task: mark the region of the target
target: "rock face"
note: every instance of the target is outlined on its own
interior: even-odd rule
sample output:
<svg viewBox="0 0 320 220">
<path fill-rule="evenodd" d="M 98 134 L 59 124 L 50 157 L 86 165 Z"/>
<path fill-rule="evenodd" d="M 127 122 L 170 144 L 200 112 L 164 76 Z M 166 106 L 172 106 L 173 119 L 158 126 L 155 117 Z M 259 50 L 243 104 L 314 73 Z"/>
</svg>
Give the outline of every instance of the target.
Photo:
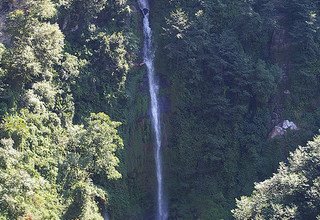
<svg viewBox="0 0 320 220">
<path fill-rule="evenodd" d="M 142 10 L 144 15 L 147 15 L 149 13 L 149 9 L 145 8 L 142 9 L 144 10 Z"/>
<path fill-rule="evenodd" d="M 274 127 L 272 131 L 269 136 L 270 136 L 271 139 L 276 137 L 278 136 L 282 136 L 286 134 L 287 130 L 298 130 L 298 128 L 296 124 L 295 123 L 288 120 L 284 120 L 283 122 Z"/>
</svg>

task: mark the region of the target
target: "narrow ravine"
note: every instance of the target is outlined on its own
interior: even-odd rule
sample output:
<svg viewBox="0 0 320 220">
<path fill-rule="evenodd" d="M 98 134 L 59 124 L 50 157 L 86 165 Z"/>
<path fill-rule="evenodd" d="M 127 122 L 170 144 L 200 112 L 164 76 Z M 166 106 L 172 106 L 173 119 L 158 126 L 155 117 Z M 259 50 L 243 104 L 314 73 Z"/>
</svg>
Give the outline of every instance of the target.
<svg viewBox="0 0 320 220">
<path fill-rule="evenodd" d="M 160 112 L 158 97 L 158 93 L 159 87 L 155 79 L 154 56 L 155 56 L 152 39 L 152 29 L 150 28 L 149 13 L 149 7 L 148 0 L 139 0 L 139 5 L 143 15 L 144 44 L 143 53 L 144 51 L 144 62 L 147 68 L 148 77 L 149 81 L 149 87 L 151 102 L 151 110 L 152 124 L 155 137 L 155 161 L 156 165 L 157 187 L 157 209 L 156 218 L 159 220 L 166 220 L 168 215 L 166 203 L 164 197 L 163 181 L 162 158 L 161 150 L 162 146 L 161 137 Z"/>
</svg>

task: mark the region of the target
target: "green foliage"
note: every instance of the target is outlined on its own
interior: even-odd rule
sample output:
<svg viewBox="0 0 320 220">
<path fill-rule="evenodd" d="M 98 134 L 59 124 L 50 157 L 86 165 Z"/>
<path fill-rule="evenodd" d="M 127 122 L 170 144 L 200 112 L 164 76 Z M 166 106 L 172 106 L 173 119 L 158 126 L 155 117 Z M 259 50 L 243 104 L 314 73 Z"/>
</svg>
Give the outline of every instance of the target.
<svg viewBox="0 0 320 220">
<path fill-rule="evenodd" d="M 121 124 L 110 120 L 110 117 L 102 113 L 97 114 L 91 114 L 90 118 L 86 122 L 86 131 L 79 139 L 79 148 L 75 150 L 80 154 L 80 162 L 82 167 L 89 171 L 93 173 L 101 174 L 111 179 L 117 179 L 121 177 L 121 174 L 115 169 L 119 164 L 119 160 L 116 156 L 115 153 L 119 148 L 123 147 L 122 139 L 118 136 L 116 128 Z"/>
<path fill-rule="evenodd" d="M 317 95 L 319 91 L 318 69 L 319 24 L 318 17 L 319 9 L 314 1 L 220 1 L 216 0 L 192 1 L 178 0 L 180 1 L 156 1 L 154 8 L 162 14 L 153 17 L 158 46 L 157 59 L 157 70 L 164 82 L 169 82 L 170 86 L 163 92 L 170 98 L 170 110 L 165 116 L 165 130 L 168 130 L 168 147 L 165 152 L 168 192 L 171 218 L 192 219 L 231 219 L 229 211 L 234 205 L 233 198 L 250 191 L 253 186 L 253 182 L 268 177 L 275 169 L 279 161 L 285 159 L 290 149 L 294 149 L 295 145 L 304 143 L 316 132 L 319 126 L 318 102 Z M 269 134 L 275 125 L 288 118 L 295 121 L 301 130 L 276 140 L 269 140 Z M 208 201 L 213 201 L 208 208 Z"/>
<path fill-rule="evenodd" d="M 98 197 L 103 198 L 105 197 L 104 192 L 103 190 L 98 188 L 95 186 L 90 182 L 77 182 L 72 188 L 73 192 L 72 196 L 73 198 L 73 202 L 66 213 L 63 218 L 65 219 L 98 220 L 104 220 L 99 212 L 99 208 L 97 202 L 95 202 L 95 197 L 100 196 Z M 81 210 L 80 212 L 77 210 Z"/>
<path fill-rule="evenodd" d="M 237 201 L 237 208 L 233 210 L 234 217 L 237 219 L 315 219 L 319 213 L 320 209 L 319 202 L 319 195 L 320 191 L 319 184 L 319 165 L 320 156 L 319 152 L 320 144 L 320 136 L 309 142 L 306 147 L 300 147 L 293 153 L 291 153 L 287 164 L 281 163 L 276 174 L 275 174 L 269 179 L 255 185 L 253 193 L 250 197 L 241 197 L 241 199 Z"/>
<path fill-rule="evenodd" d="M 54 183 L 40 175 L 34 167 L 33 160 L 28 156 L 32 156 L 28 152 L 16 150 L 13 146 L 14 141 L 11 139 L 1 139 L 1 143 L 2 145 L 0 150 L 1 166 L 0 172 L 1 176 L 0 181 L 0 193 L 1 197 L 0 204 L 0 212 L 7 219 L 17 219 L 18 217 L 40 219 L 46 218 L 55 219 L 59 219 L 64 207 L 60 202 L 60 198 L 55 187 Z"/>
<path fill-rule="evenodd" d="M 253 95 L 255 98 L 257 103 L 262 104 L 268 103 L 268 102 L 270 98 L 274 93 L 276 89 L 276 78 L 278 78 L 281 71 L 277 66 L 271 66 L 271 68 L 268 68 L 264 62 L 260 60 L 259 59 L 255 66 L 253 79 L 250 79 L 250 81 L 253 81 L 252 89 Z"/>
<path fill-rule="evenodd" d="M 64 59 L 61 65 L 61 68 L 63 68 L 59 71 L 61 74 L 60 78 L 64 81 L 66 81 L 70 84 L 75 84 L 76 80 L 78 77 L 80 73 L 79 69 L 85 64 L 83 63 L 81 63 L 77 57 L 73 55 L 66 53 L 64 57 Z"/>
<path fill-rule="evenodd" d="M 76 20 L 79 21 L 80 19 L 80 24 L 83 22 L 87 24 L 93 19 L 96 18 L 98 13 L 104 9 L 107 3 L 107 0 L 96 0 L 92 1 L 78 0 L 72 0 L 68 2 L 68 8 L 74 15 L 77 14 L 77 16 Z"/>
<path fill-rule="evenodd" d="M 154 210 L 153 198 L 155 183 L 152 138 L 148 113 L 148 89 L 145 71 L 141 63 L 142 34 L 140 24 L 142 16 L 134 0 L 40 0 L 8 1 L 0 2 L 0 7 L 8 17 L 0 25 L 5 27 L 4 34 L 11 40 L 0 45 L 0 112 L 1 124 L 0 137 L 2 141 L 0 149 L 0 219 L 28 218 L 39 219 L 102 219 L 100 211 L 106 208 L 113 219 L 142 219 Z M 284 160 L 295 145 L 309 139 L 320 126 L 319 95 L 319 4 L 311 0 L 257 0 L 253 1 L 215 0 L 161 0 L 152 2 L 150 12 L 156 51 L 156 68 L 161 84 L 161 104 L 164 110 L 164 141 L 165 177 L 170 209 L 170 219 L 231 219 L 230 209 L 234 207 L 234 197 L 251 192 L 254 182 L 264 179 L 274 172 L 279 161 Z M 300 203 L 263 203 L 262 214 L 276 218 L 300 218 L 302 213 Z M 283 119 L 290 119 L 297 123 L 300 130 L 272 140 L 267 137 L 273 127 Z M 297 186 L 310 177 L 290 175 L 290 165 L 281 168 L 274 178 L 298 190 L 293 193 L 305 191 Z M 243 218 L 251 214 L 255 192 L 252 197 L 243 198 L 239 203 L 244 212 L 236 212 Z M 314 177 L 310 192 L 309 204 L 315 206 L 318 180 Z M 313 219 L 317 214 L 309 207 L 304 207 Z M 275 189 L 284 193 L 288 192 L 277 185 Z M 108 115 L 122 124 L 112 121 Z"/>
<path fill-rule="evenodd" d="M 28 83 L 33 81 L 36 79 L 41 79 L 45 78 L 49 79 L 53 76 L 52 67 L 60 61 L 64 43 L 64 37 L 57 24 L 52 24 L 38 20 L 37 17 L 38 13 L 32 14 L 33 13 L 27 14 L 21 9 L 16 9 L 8 15 L 8 19 L 7 30 L 11 37 L 13 46 L 6 50 L 3 56 L 3 65 L 7 70 L 7 80 L 14 81 L 16 86 L 21 86 L 20 83 Z M 23 7 L 29 7 L 33 8 L 33 6 L 20 6 Z M 41 3 L 38 3 L 37 6 L 41 6 Z"/>
<path fill-rule="evenodd" d="M 125 72 L 127 72 L 129 68 L 129 65 L 126 59 L 125 60 L 127 52 L 125 46 L 126 42 L 125 36 L 121 33 L 114 33 L 111 35 L 106 35 L 102 37 L 101 50 L 102 54 L 105 55 L 107 59 L 112 61 L 111 67 L 110 69 L 122 70 Z"/>
<path fill-rule="evenodd" d="M 177 10 L 172 12 L 171 11 L 170 18 L 168 18 L 166 22 L 170 27 L 170 29 L 167 29 L 167 34 L 172 36 L 173 35 L 178 38 L 183 38 L 183 34 L 190 26 L 187 15 L 180 7 L 179 9 L 175 9 Z"/>
<path fill-rule="evenodd" d="M 121 123 L 112 121 L 109 116 L 104 113 L 92 114 L 79 125 L 73 124 L 73 116 L 75 111 L 72 90 L 81 73 L 81 68 L 85 68 L 88 62 L 71 53 L 66 52 L 64 46 L 64 35 L 54 19 L 57 13 L 57 6 L 66 6 L 68 2 L 44 0 L 38 1 L 28 0 L 24 1 L 13 2 L 7 18 L 6 32 L 11 38 L 11 42 L 5 47 L 0 43 L 1 116 L 0 177 L 0 215 L 3 219 L 102 219 L 101 208 L 108 204 L 107 188 L 97 185 L 99 179 L 106 181 L 115 180 L 121 178 L 121 174 L 117 168 L 119 164 L 118 151 L 123 148 L 123 142 L 117 130 Z M 117 49 L 110 48 L 118 40 L 111 37 L 108 52 L 111 56 L 106 62 L 119 64 L 119 68 L 125 68 L 123 47 L 124 38 L 123 36 Z M 117 71 L 118 67 L 109 67 Z M 115 51 L 114 56 L 111 51 Z"/>
<path fill-rule="evenodd" d="M 72 23 L 77 20 L 66 21 L 66 25 L 65 30 L 68 34 L 66 39 L 69 43 L 70 52 L 78 54 L 78 58 L 82 61 L 84 65 L 74 86 L 71 88 L 74 94 L 77 109 L 76 114 L 76 120 L 80 120 L 92 112 L 103 111 L 107 112 L 113 117 L 123 121 L 127 98 L 125 92 L 128 74 L 137 63 L 137 54 L 139 53 L 138 38 L 135 32 L 137 27 L 131 27 L 133 17 L 130 11 L 131 6 L 125 1 L 114 1 L 114 2 L 103 6 L 103 9 L 95 11 L 93 17 L 88 18 L 88 22 L 81 22 L 81 19 L 77 21 L 77 25 Z M 75 2 L 68 8 L 64 8 L 61 12 L 69 15 L 75 12 L 73 7 L 77 7 Z M 72 28 L 78 25 L 77 29 Z M 64 19 L 69 19 L 65 15 Z"/>
<path fill-rule="evenodd" d="M 56 9 L 54 3 L 50 0 L 37 0 L 39 1 L 31 0 L 27 0 L 23 1 L 18 1 L 12 4 L 16 7 L 26 11 L 25 12 L 29 15 L 28 16 L 43 20 L 52 18 L 53 17 L 56 15 Z"/>
<path fill-rule="evenodd" d="M 75 126 L 67 128 L 62 127 L 61 121 L 57 115 L 49 112 L 31 113 L 23 109 L 19 115 L 6 117 L 2 126 L 3 136 L 10 139 L 3 139 L 3 143 L 1 161 L 1 169 L 2 175 L 1 189 L 8 190 L 1 193 L 9 198 L 3 197 L 3 214 L 8 212 L 8 216 L 19 216 L 30 215 L 36 218 L 47 218 L 48 213 L 55 213 L 53 219 L 59 219 L 65 208 L 72 208 L 80 201 L 84 204 L 76 211 L 76 215 L 82 216 L 81 219 L 88 219 L 88 216 L 100 216 L 98 208 L 95 201 L 96 197 L 106 199 L 105 189 L 101 189 L 92 182 L 90 176 L 94 174 L 106 179 L 113 179 L 120 178 L 121 174 L 116 170 L 119 160 L 115 154 L 117 150 L 123 146 L 122 141 L 115 130 L 120 124 L 110 120 L 109 116 L 102 113 L 94 114 L 87 120 L 86 126 Z M 23 185 L 30 183 L 31 189 Z M 22 175 L 17 183 L 17 175 Z M 17 203 L 20 208 L 15 208 Z M 25 189 L 30 191 L 20 191 Z"/>
</svg>

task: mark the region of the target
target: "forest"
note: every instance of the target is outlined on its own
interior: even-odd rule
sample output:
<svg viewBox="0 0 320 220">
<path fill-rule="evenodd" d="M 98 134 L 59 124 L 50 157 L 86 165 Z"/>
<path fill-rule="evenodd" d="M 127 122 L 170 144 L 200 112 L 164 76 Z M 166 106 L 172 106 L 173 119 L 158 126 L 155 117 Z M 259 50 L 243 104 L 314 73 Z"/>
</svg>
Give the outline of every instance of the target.
<svg viewBox="0 0 320 220">
<path fill-rule="evenodd" d="M 222 220 L 279 219 L 320 220 L 320 17 L 320 1 L 314 0 L 42 0 L 0 0 L 0 220 L 21 220 L 60 219 L 71 220 L 164 220 L 169 219 Z M 159 186 L 163 205 L 165 216 L 159 215 Z M 161 154 L 160 165 L 155 151 Z M 154 132 L 157 122 L 160 133 Z"/>
</svg>

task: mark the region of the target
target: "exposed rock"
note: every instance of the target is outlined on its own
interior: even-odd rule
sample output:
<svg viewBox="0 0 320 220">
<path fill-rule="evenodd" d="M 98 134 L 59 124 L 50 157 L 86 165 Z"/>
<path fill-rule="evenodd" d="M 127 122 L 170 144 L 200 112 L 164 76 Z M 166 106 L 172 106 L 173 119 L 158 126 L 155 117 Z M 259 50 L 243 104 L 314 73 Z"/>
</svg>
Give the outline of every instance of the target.
<svg viewBox="0 0 320 220">
<path fill-rule="evenodd" d="M 275 126 L 270 134 L 270 137 L 271 139 L 277 136 L 281 136 L 285 134 L 285 130 L 281 127 L 279 126 Z"/>
<path fill-rule="evenodd" d="M 275 126 L 271 132 L 269 136 L 271 139 L 276 137 L 278 136 L 282 136 L 286 134 L 287 130 L 299 130 L 299 129 L 295 123 L 288 120 L 284 120 L 283 122 Z"/>
<path fill-rule="evenodd" d="M 282 127 L 283 129 L 298 130 L 298 128 L 295 124 L 295 123 L 288 121 L 290 120 L 285 120 L 283 123 Z"/>
<path fill-rule="evenodd" d="M 147 15 L 149 13 L 149 9 L 145 8 L 142 9 L 144 10 L 142 10 L 144 15 Z"/>
</svg>

